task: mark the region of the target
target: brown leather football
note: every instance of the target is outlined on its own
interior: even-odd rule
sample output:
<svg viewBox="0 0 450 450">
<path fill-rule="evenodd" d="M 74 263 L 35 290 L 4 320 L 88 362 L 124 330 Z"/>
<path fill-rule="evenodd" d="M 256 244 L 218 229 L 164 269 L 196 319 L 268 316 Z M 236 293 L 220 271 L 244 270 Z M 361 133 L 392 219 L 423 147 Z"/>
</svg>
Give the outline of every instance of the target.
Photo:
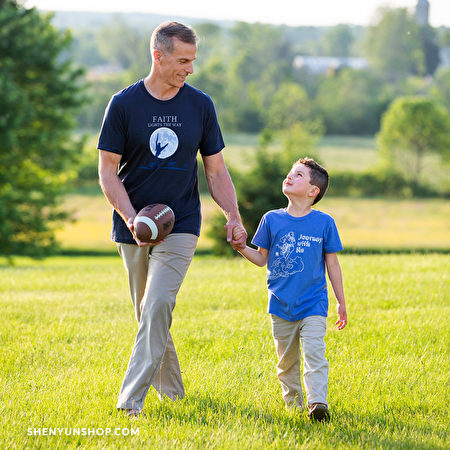
<svg viewBox="0 0 450 450">
<path fill-rule="evenodd" d="M 142 241 L 148 243 L 155 243 L 164 239 L 173 229 L 175 217 L 172 209 L 168 206 L 164 204 L 150 204 L 139 211 L 134 220 L 134 230 L 137 238 Z"/>
</svg>

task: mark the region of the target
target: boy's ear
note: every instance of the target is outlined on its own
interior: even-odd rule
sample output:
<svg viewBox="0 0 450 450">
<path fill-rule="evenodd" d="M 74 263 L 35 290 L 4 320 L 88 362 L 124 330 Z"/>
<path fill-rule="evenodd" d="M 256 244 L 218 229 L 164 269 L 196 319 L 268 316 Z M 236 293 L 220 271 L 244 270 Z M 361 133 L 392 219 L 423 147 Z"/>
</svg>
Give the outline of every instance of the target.
<svg viewBox="0 0 450 450">
<path fill-rule="evenodd" d="M 313 197 L 313 198 L 317 197 L 317 196 L 320 192 L 320 188 L 314 185 L 313 184 L 309 193 L 309 196 Z"/>
</svg>

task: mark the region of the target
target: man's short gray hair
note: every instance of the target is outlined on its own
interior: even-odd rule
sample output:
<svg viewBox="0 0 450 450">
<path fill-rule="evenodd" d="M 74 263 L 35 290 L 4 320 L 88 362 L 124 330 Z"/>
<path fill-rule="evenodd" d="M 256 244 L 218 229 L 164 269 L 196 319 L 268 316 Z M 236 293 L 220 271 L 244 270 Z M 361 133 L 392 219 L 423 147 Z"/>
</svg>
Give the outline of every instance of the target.
<svg viewBox="0 0 450 450">
<path fill-rule="evenodd" d="M 197 45 L 198 38 L 194 30 L 190 27 L 177 22 L 164 22 L 157 27 L 152 34 L 150 44 L 151 52 L 156 49 L 172 53 L 174 48 L 173 42 L 173 38 L 177 38 L 182 42 L 190 44 Z"/>
</svg>

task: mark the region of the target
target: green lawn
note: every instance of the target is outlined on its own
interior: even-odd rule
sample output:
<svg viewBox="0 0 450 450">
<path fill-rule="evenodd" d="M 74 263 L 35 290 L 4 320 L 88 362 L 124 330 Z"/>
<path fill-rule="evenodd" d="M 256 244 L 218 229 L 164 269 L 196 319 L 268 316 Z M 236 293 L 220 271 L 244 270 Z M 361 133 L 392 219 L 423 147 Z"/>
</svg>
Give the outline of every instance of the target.
<svg viewBox="0 0 450 450">
<path fill-rule="evenodd" d="M 353 171 L 357 172 L 366 170 L 376 165 L 378 161 L 375 146 L 375 139 L 371 137 L 341 136 L 324 136 L 318 146 L 318 154 L 321 160 L 327 169 L 331 171 Z"/>
<path fill-rule="evenodd" d="M 321 162 L 331 174 L 337 171 L 344 171 L 359 172 L 373 169 L 379 162 L 376 147 L 376 138 L 369 136 L 323 136 L 317 146 L 316 153 Z M 244 134 L 230 134 L 225 136 L 226 148 L 224 152 L 224 158 L 230 167 L 240 171 L 244 171 L 253 165 L 253 155 L 258 145 L 258 135 Z M 429 185 L 440 191 L 450 191 L 449 165 L 442 162 L 441 158 L 434 154 L 426 154 L 423 159 L 420 180 L 424 183 Z M 276 141 L 269 147 L 269 151 L 280 148 L 280 143 Z M 312 155 L 307 155 L 302 148 L 298 148 L 298 158 Z"/>
<path fill-rule="evenodd" d="M 423 249 L 450 250 L 450 202 L 445 199 L 391 199 L 335 197 L 325 196 L 317 208 L 331 214 L 335 219 L 346 249 L 354 248 L 358 251 L 366 249 L 381 249 L 406 250 Z M 114 252 L 116 247 L 109 241 L 111 216 L 111 209 L 102 195 L 99 187 L 96 183 L 92 188 L 82 190 L 66 197 L 64 208 L 74 212 L 75 222 L 67 224 L 56 234 L 63 248 L 94 251 L 98 250 Z M 374 137 L 340 136 L 324 136 L 318 146 L 319 156 L 329 170 L 343 170 L 362 171 L 374 166 L 377 161 Z M 226 149 L 223 154 L 229 166 L 244 170 L 252 163 L 252 156 L 258 144 L 258 134 L 225 134 Z M 219 210 L 208 194 L 202 198 L 203 225 L 198 248 L 207 252 L 213 244 L 206 234 L 211 216 Z M 448 168 L 429 156 L 424 162 L 424 170 L 436 183 L 443 179 L 448 184 Z M 92 148 L 88 153 L 94 164 L 97 157 L 97 151 L 93 147 L 96 139 L 92 138 L 91 143 Z M 281 189 L 280 185 L 273 188 Z"/>
<path fill-rule="evenodd" d="M 325 197 L 318 205 L 319 209 L 332 215 L 335 219 L 345 247 L 357 249 L 450 249 L 450 202 L 442 199 L 401 200 L 367 199 Z M 74 212 L 75 222 L 67 224 L 56 234 L 64 249 L 115 251 L 115 247 L 110 241 L 111 209 L 103 195 L 99 193 L 95 195 L 71 195 L 66 198 L 65 208 Z M 203 226 L 198 248 L 208 252 L 212 244 L 206 233 L 209 220 L 213 214 L 221 212 L 208 195 L 202 199 Z"/>
<path fill-rule="evenodd" d="M 183 401 L 160 403 L 153 391 L 149 392 L 142 417 L 130 421 L 115 410 L 117 396 L 137 330 L 120 257 L 54 257 L 39 262 L 18 258 L 15 266 L 0 265 L 0 305 L 2 313 L 0 372 L 0 448 L 293 448 L 448 448 L 449 308 L 448 255 L 423 255 L 341 256 L 349 314 L 349 326 L 339 333 L 334 327 L 335 307 L 331 303 L 326 342 L 330 366 L 329 401 L 333 417 L 329 425 L 312 425 L 304 415 L 291 415 L 284 408 L 275 371 L 276 358 L 266 308 L 265 271 L 241 259 L 195 258 L 179 294 L 172 330 L 179 354 L 187 395 Z M 64 436 L 35 436 L 28 433 L 35 428 L 85 429 L 139 430 L 139 436 Z"/>
<path fill-rule="evenodd" d="M 322 162 L 328 170 L 341 170 L 362 171 L 369 168 L 377 163 L 377 157 L 375 147 L 375 139 L 371 137 L 345 136 L 324 136 L 318 144 L 317 152 Z M 224 157 L 229 165 L 239 170 L 244 170 L 252 164 L 252 156 L 259 143 L 259 139 L 258 135 L 244 134 L 228 134 L 224 136 L 226 146 Z M 275 141 L 270 148 L 277 148 L 281 144 Z M 298 157 L 307 156 L 303 154 L 300 148 Z"/>
</svg>

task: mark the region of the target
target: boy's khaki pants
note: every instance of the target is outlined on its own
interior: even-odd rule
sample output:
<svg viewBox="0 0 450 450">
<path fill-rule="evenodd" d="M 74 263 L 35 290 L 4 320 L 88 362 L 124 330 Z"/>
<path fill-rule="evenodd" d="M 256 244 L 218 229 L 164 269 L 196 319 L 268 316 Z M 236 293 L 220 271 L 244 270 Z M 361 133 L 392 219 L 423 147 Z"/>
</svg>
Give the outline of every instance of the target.
<svg viewBox="0 0 450 450">
<path fill-rule="evenodd" d="M 152 384 L 160 397 L 164 394 L 173 400 L 184 397 L 184 389 L 177 354 L 169 331 L 172 320 L 172 313 L 175 306 L 177 294 L 193 257 L 198 239 L 194 234 L 176 233 L 168 236 L 163 242 L 152 247 L 141 247 L 129 244 L 117 244 L 119 253 L 122 257 L 128 276 L 131 297 L 139 327 L 130 359 L 120 392 L 117 407 L 121 409 L 131 409 L 142 410 L 145 397 Z"/>
<path fill-rule="evenodd" d="M 326 317 L 320 316 L 310 316 L 298 321 L 290 322 L 272 314 L 271 318 L 273 335 L 279 362 L 277 366 L 277 375 L 282 387 L 282 394 L 288 408 L 295 407 L 303 409 L 304 405 L 301 382 L 300 357 L 300 342 L 303 358 L 303 377 L 308 405 L 315 403 L 327 403 L 328 369 L 328 363 L 325 357 L 325 345 L 324 338 L 326 330 Z"/>
</svg>

